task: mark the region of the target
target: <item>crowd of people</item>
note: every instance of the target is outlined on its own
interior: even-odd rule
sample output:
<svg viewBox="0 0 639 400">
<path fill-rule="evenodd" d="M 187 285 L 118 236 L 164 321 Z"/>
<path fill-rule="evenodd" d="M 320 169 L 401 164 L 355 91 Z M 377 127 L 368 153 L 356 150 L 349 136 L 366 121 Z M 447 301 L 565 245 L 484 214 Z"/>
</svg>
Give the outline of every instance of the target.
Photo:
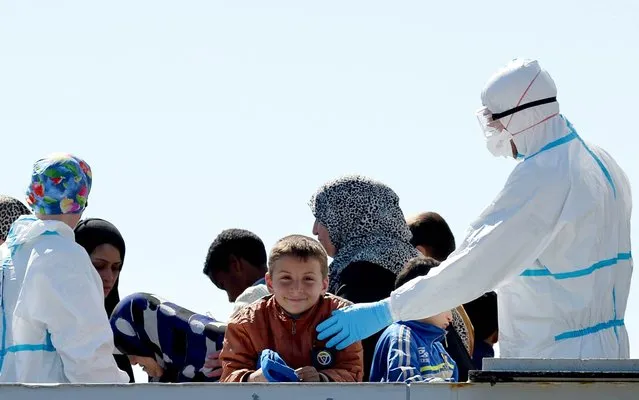
<svg viewBox="0 0 639 400">
<path fill-rule="evenodd" d="M 0 303 L 1 307 L 0 382 L 51 383 L 134 383 L 132 365 L 140 364 L 153 382 L 466 382 L 470 370 L 482 368 L 482 359 L 494 356 L 493 346 L 499 341 L 502 356 L 536 358 L 629 358 L 629 347 L 624 317 L 632 271 L 630 244 L 631 193 L 626 175 L 607 153 L 585 142 L 559 110 L 554 82 L 535 60 L 514 60 L 490 79 L 481 97 L 484 107 L 478 113 L 491 153 L 521 160 L 496 198 L 471 226 L 459 247 L 448 224 L 436 211 L 405 217 L 396 194 L 387 184 L 357 174 L 329 180 L 310 197 L 310 211 L 315 218 L 311 236 L 295 233 L 280 239 L 268 252 L 258 234 L 237 227 L 221 231 L 207 250 L 202 276 L 227 294 L 235 309 L 227 322 L 183 308 L 154 293 L 133 293 L 121 299 L 118 288 L 126 250 L 125 239 L 114 224 L 99 218 L 82 219 L 93 183 L 90 164 L 71 154 L 52 154 L 35 162 L 25 201 L 6 196 L 0 197 Z"/>
</svg>

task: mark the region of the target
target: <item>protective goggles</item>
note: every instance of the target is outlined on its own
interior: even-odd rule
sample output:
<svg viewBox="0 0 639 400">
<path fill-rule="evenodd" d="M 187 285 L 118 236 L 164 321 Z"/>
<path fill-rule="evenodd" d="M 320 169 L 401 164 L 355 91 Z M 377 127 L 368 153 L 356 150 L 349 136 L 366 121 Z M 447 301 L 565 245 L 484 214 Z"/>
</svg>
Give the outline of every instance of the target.
<svg viewBox="0 0 639 400">
<path fill-rule="evenodd" d="M 503 131 L 506 127 L 498 120 L 524 110 L 530 108 L 558 101 L 555 96 L 523 104 L 499 113 L 492 113 L 487 107 L 483 107 L 476 111 L 476 115 L 485 137 L 488 138 Z"/>
</svg>

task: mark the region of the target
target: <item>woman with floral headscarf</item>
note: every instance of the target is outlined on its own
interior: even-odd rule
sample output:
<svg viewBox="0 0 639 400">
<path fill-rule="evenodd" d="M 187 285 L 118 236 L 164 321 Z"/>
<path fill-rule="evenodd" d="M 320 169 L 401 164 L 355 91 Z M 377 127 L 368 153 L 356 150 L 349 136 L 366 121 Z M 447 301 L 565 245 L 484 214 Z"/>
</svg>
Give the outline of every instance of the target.
<svg viewBox="0 0 639 400">
<path fill-rule="evenodd" d="M 388 297 L 393 290 L 396 277 L 409 259 L 420 256 L 419 252 L 411 245 L 410 240 L 412 236 L 399 205 L 399 198 L 393 190 L 384 184 L 362 176 L 355 175 L 342 177 L 324 184 L 311 198 L 310 205 L 312 212 L 316 219 L 313 232 L 333 260 L 329 267 L 329 292 L 356 303 L 376 301 Z M 363 341 L 365 369 L 364 381 L 367 380 L 378 335 L 375 335 Z"/>
<path fill-rule="evenodd" d="M 34 212 L 34 216 L 21 216 L 12 225 L 5 243 L 1 247 L 0 290 L 0 328 L 4 334 L 0 346 L 0 382 L 57 383 L 124 383 L 129 381 L 127 374 L 118 369 L 114 357 L 113 334 L 104 311 L 104 300 L 101 281 L 85 250 L 75 242 L 73 229 L 77 224 L 86 206 L 92 182 L 91 170 L 86 162 L 70 154 L 54 154 L 35 162 L 27 190 L 27 203 Z"/>
</svg>

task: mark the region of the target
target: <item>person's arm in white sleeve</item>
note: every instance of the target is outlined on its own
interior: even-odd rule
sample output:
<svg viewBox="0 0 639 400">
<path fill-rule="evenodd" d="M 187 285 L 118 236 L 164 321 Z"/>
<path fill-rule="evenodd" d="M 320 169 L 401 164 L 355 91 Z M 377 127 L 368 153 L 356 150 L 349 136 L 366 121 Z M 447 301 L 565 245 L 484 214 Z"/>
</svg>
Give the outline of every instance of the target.
<svg viewBox="0 0 639 400">
<path fill-rule="evenodd" d="M 45 325 L 51 336 L 51 341 L 62 360 L 64 373 L 70 383 L 129 383 L 128 375 L 118 368 L 113 356 L 114 348 L 112 331 L 104 307 L 104 299 L 88 257 L 75 251 L 54 253 L 35 260 L 29 271 L 30 279 L 24 279 L 29 291 L 28 306 L 30 316 Z"/>
<path fill-rule="evenodd" d="M 561 166 L 549 165 L 542 168 L 534 162 L 520 164 L 511 175 L 503 190 L 488 208 L 472 226 L 464 242 L 449 258 L 433 271 L 437 275 L 416 278 L 394 291 L 389 298 L 371 303 L 360 303 L 335 311 L 316 327 L 318 340 L 328 340 L 326 346 L 340 350 L 359 340 L 365 339 L 394 321 L 423 319 L 454 308 L 478 297 L 487 291 L 498 288 L 501 284 L 516 276 L 532 265 L 562 227 L 561 217 L 570 188 L 570 183 L 564 174 L 557 170 Z"/>
<path fill-rule="evenodd" d="M 563 207 L 571 183 L 566 182 L 552 169 L 540 168 L 536 165 L 520 165 L 511 175 L 503 190 L 472 226 L 460 247 L 434 271 L 435 275 L 416 278 L 391 293 L 390 308 L 393 320 L 414 320 L 428 317 L 468 302 L 497 287 L 502 283 L 518 275 L 531 266 L 548 245 L 559 228 Z"/>
</svg>

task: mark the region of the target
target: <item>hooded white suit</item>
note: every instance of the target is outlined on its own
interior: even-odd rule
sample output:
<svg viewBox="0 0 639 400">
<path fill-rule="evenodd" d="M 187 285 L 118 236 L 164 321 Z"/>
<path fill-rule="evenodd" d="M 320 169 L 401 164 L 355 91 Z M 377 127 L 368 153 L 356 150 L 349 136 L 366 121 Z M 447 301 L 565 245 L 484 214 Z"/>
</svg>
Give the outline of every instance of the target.
<svg viewBox="0 0 639 400">
<path fill-rule="evenodd" d="M 61 221 L 41 221 L 32 216 L 22 216 L 14 223 L 6 244 L 0 246 L 0 254 L 3 263 L 0 269 L 0 383 L 127 383 L 129 379 L 126 373 L 119 370 L 113 356 L 114 351 L 113 334 L 104 310 L 104 300 L 101 280 L 85 250 L 74 241 L 74 231 Z"/>
<path fill-rule="evenodd" d="M 629 358 L 629 345 L 624 319 L 633 266 L 630 245 L 631 190 L 627 177 L 613 159 L 604 150 L 584 142 L 571 125 L 559 112 L 558 102 L 553 101 L 505 116 L 499 120 L 508 131 L 523 161 L 519 163 L 496 198 L 471 226 L 463 243 L 441 266 L 438 274 L 413 280 L 392 293 L 390 303 L 393 320 L 421 319 L 455 307 L 494 289 L 498 289 L 500 353 L 503 358 Z M 491 78 L 482 94 L 483 104 L 495 115 L 535 101 L 554 97 L 558 94 L 551 78 L 535 61 L 515 60 Z"/>
</svg>

